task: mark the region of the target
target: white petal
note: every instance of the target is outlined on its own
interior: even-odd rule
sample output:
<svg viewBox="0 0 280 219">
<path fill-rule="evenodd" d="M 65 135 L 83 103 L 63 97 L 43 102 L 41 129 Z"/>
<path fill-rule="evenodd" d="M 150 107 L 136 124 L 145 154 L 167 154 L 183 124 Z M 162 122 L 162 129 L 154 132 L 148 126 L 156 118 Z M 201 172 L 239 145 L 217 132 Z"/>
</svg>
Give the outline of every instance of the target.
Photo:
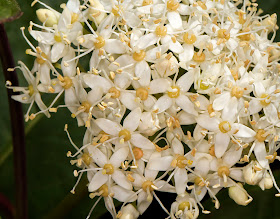
<svg viewBox="0 0 280 219">
<path fill-rule="evenodd" d="M 54 63 L 58 61 L 62 56 L 63 53 L 65 49 L 65 44 L 63 43 L 55 43 L 52 48 L 51 51 L 51 62 Z"/>
<path fill-rule="evenodd" d="M 140 62 L 135 65 L 135 73 L 136 77 L 137 77 L 141 78 L 137 81 L 139 82 L 141 86 L 148 86 L 150 84 L 151 76 L 151 70 L 147 62 L 143 60 L 143 61 Z"/>
<path fill-rule="evenodd" d="M 172 99 L 169 97 L 167 96 L 169 95 L 165 95 L 161 97 L 160 97 L 156 103 L 155 104 L 153 108 L 154 110 L 158 110 L 158 113 L 164 112 L 167 109 L 171 107 L 172 103 Z"/>
<path fill-rule="evenodd" d="M 207 175 L 209 171 L 210 165 L 210 161 L 206 158 L 203 158 L 199 159 L 196 163 L 195 168 L 195 172 L 198 172 L 202 177 Z"/>
<path fill-rule="evenodd" d="M 230 143 L 230 138 L 227 133 L 220 133 L 220 132 L 215 135 L 215 154 L 217 158 L 221 158 L 224 154 L 228 147 L 229 141 Z"/>
<path fill-rule="evenodd" d="M 236 150 L 236 147 L 234 146 L 232 147 L 231 147 L 229 151 L 228 151 L 224 154 L 223 159 L 224 162 L 229 168 L 236 164 L 240 159 L 241 158 L 242 150 L 240 147 L 239 150 Z"/>
<path fill-rule="evenodd" d="M 149 93 L 152 94 L 163 93 L 167 91 L 167 90 L 171 85 L 170 81 L 164 78 L 158 78 L 160 79 L 155 79 L 151 81 L 149 88 Z"/>
<path fill-rule="evenodd" d="M 119 186 L 112 186 L 111 189 L 112 193 L 114 193 L 114 198 L 121 202 L 131 202 L 136 201 L 137 197 L 137 194 L 135 192 L 127 190 Z"/>
<path fill-rule="evenodd" d="M 101 118 L 97 119 L 96 118 L 95 123 L 106 133 L 114 136 L 118 136 L 118 135 L 121 130 L 121 126 L 115 122 L 112 121 L 107 119 Z"/>
<path fill-rule="evenodd" d="M 115 170 L 113 174 L 112 175 L 112 179 L 120 186 L 128 190 L 132 190 L 132 186 L 130 182 L 129 182 L 127 178 L 122 171 L 118 170 Z"/>
<path fill-rule="evenodd" d="M 273 124 L 274 123 L 278 120 L 279 120 L 278 117 L 278 113 L 276 108 L 274 104 L 271 103 L 267 106 L 263 108 L 265 109 L 263 109 L 268 121 Z"/>
<path fill-rule="evenodd" d="M 176 168 L 178 169 L 174 171 L 176 171 L 174 175 L 175 185 L 176 190 L 177 194 L 181 194 L 185 193 L 188 180 L 188 175 L 186 169 L 182 168 Z"/>
<path fill-rule="evenodd" d="M 123 147 L 119 149 L 113 153 L 110 159 L 110 163 L 114 165 L 115 168 L 116 166 L 116 168 L 120 166 L 123 161 L 126 160 L 127 157 L 129 153 L 129 148 L 127 147 Z"/>
<path fill-rule="evenodd" d="M 137 45 L 139 49 L 144 49 L 150 46 L 155 44 L 156 43 L 157 43 L 158 38 L 154 33 L 151 33 L 147 34 L 141 37 L 138 42 L 138 45 Z"/>
<path fill-rule="evenodd" d="M 135 94 L 128 92 L 123 91 L 122 93 L 121 91 L 121 94 L 119 98 L 122 103 L 127 109 L 132 110 L 136 109 L 138 106 L 138 105 L 135 100 L 136 100 L 136 98 Z"/>
<path fill-rule="evenodd" d="M 255 142 L 254 153 L 260 165 L 264 168 L 268 168 L 269 164 L 268 165 L 268 161 L 265 157 L 267 156 L 267 154 L 264 142 L 260 142 L 256 140 Z"/>
<path fill-rule="evenodd" d="M 194 81 L 194 72 L 195 71 L 191 70 L 189 71 L 182 76 L 177 80 L 176 85 L 179 86 L 181 91 L 186 92 L 189 90 Z"/>
<path fill-rule="evenodd" d="M 110 82 L 110 81 L 103 77 L 91 74 L 85 74 L 83 77 L 84 82 L 92 89 L 97 88 L 95 87 L 100 87 L 102 88 L 104 93 L 108 92 L 108 91 L 112 86 Z"/>
<path fill-rule="evenodd" d="M 107 52 L 111 54 L 121 54 L 125 53 L 126 49 L 124 44 L 119 40 L 115 39 L 107 39 L 105 44 L 104 48 L 106 51 Z"/>
<path fill-rule="evenodd" d="M 106 183 L 108 179 L 108 175 L 106 175 L 102 174 L 102 171 L 98 171 L 93 177 L 91 181 L 88 186 L 88 188 L 89 192 L 93 192 L 100 188 L 102 185 Z"/>
<path fill-rule="evenodd" d="M 259 100 L 254 99 L 249 102 L 249 106 L 248 110 L 250 114 L 251 115 L 257 113 L 262 110 L 263 106 L 261 104 Z"/>
<path fill-rule="evenodd" d="M 174 159 L 173 156 L 164 156 L 166 157 L 151 158 L 148 164 L 147 168 L 153 170 L 161 171 L 165 171 L 172 168 L 171 165 L 172 160 Z"/>
<path fill-rule="evenodd" d="M 256 132 L 250 128 L 242 124 L 235 123 L 234 125 L 233 123 L 232 130 L 233 130 L 235 134 L 233 134 L 233 136 L 238 137 L 248 138 L 253 137 L 256 135 Z M 240 130 L 236 133 L 235 133 L 236 131 L 234 130 Z"/>
<path fill-rule="evenodd" d="M 219 129 L 219 123 L 220 123 L 218 119 L 214 117 L 210 118 L 208 115 L 202 114 L 203 115 L 199 115 L 197 119 L 196 119 L 198 124 L 202 127 L 206 129 L 211 131 L 215 131 Z"/>
<path fill-rule="evenodd" d="M 133 144 L 137 147 L 144 149 L 154 149 L 154 144 L 148 139 L 142 135 L 140 134 L 132 134 L 130 141 Z"/>
<path fill-rule="evenodd" d="M 90 156 L 91 156 L 94 161 L 99 167 L 103 167 L 107 162 L 108 161 L 106 155 L 100 150 L 96 147 L 89 146 L 88 148 Z"/>
<path fill-rule="evenodd" d="M 181 111 L 181 112 L 177 114 L 178 118 L 179 121 L 181 125 L 188 125 L 196 123 L 195 116 L 184 111 Z"/>
<path fill-rule="evenodd" d="M 123 127 L 131 131 L 131 132 L 135 131 L 138 127 L 140 122 L 141 115 L 142 113 L 140 108 L 139 107 L 135 109 L 128 114 L 123 123 Z"/>
<path fill-rule="evenodd" d="M 171 146 L 174 153 L 175 154 L 184 155 L 184 149 L 183 145 L 179 139 L 175 138 L 172 140 Z"/>
<path fill-rule="evenodd" d="M 188 113 L 193 114 L 191 115 L 197 116 L 198 114 L 198 113 L 195 109 L 194 104 L 190 101 L 188 97 L 184 95 L 180 95 L 177 99 L 176 97 L 176 104 L 181 108 Z"/>
<path fill-rule="evenodd" d="M 167 18 L 170 23 L 170 25 L 171 25 L 173 29 L 177 30 L 182 29 L 182 20 L 180 14 L 178 12 L 174 11 L 175 12 L 168 12 L 167 14 Z"/>
<path fill-rule="evenodd" d="M 223 109 L 228 103 L 230 99 L 231 95 L 229 94 L 231 93 L 226 91 L 224 92 L 217 97 L 213 102 L 213 109 L 218 111 Z"/>
<path fill-rule="evenodd" d="M 238 101 L 236 97 L 231 97 L 227 105 L 223 108 L 222 115 L 222 119 L 228 121 L 233 122 L 237 119 L 238 109 Z"/>
<path fill-rule="evenodd" d="M 183 52 L 179 54 L 179 60 L 182 62 L 188 62 L 192 60 L 194 53 L 194 49 L 193 45 L 184 44 L 183 47 L 184 51 Z"/>
</svg>

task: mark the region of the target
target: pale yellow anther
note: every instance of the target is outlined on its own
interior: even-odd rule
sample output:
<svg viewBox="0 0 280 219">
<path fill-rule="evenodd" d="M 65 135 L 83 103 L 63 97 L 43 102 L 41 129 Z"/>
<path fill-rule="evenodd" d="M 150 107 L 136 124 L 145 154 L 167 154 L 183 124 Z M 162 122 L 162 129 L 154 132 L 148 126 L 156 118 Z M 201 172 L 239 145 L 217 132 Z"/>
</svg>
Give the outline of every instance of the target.
<svg viewBox="0 0 280 219">
<path fill-rule="evenodd" d="M 115 99 L 120 97 L 120 90 L 119 90 L 115 87 L 113 87 L 109 89 L 109 93 L 113 94 L 111 96 L 111 98 Z"/>
<path fill-rule="evenodd" d="M 229 176 L 230 172 L 229 168 L 226 166 L 221 166 L 220 168 L 219 166 L 217 173 L 218 171 L 218 174 L 220 177 Z"/>
<path fill-rule="evenodd" d="M 187 201 L 183 201 L 185 202 L 181 202 L 178 206 L 178 210 L 184 211 L 187 207 L 188 210 L 190 207 L 190 203 Z"/>
<path fill-rule="evenodd" d="M 154 190 L 152 186 L 153 185 L 154 185 L 152 181 L 149 180 L 145 181 L 142 185 L 142 189 L 146 192 L 147 192 L 148 188 L 150 192 Z"/>
<path fill-rule="evenodd" d="M 143 6 L 145 6 L 153 4 L 153 0 L 143 0 L 142 5 Z"/>
<path fill-rule="evenodd" d="M 194 44 L 195 43 L 197 39 L 195 35 L 193 34 L 192 33 L 189 37 L 189 33 L 185 33 L 183 36 L 183 39 L 185 43 L 190 44 Z"/>
<path fill-rule="evenodd" d="M 205 54 L 206 53 L 200 52 L 195 52 L 193 56 L 193 60 L 196 62 L 200 62 L 198 63 L 204 62 L 206 57 Z"/>
<path fill-rule="evenodd" d="M 257 132 L 256 136 L 254 137 L 260 142 L 264 142 L 269 134 L 268 133 L 267 134 L 265 130 L 261 129 L 260 128 Z"/>
<path fill-rule="evenodd" d="M 260 101 L 261 105 L 266 106 L 268 106 L 270 104 L 271 100 L 271 97 L 267 94 L 265 93 L 263 94 L 259 97 L 263 99 L 261 100 Z"/>
</svg>

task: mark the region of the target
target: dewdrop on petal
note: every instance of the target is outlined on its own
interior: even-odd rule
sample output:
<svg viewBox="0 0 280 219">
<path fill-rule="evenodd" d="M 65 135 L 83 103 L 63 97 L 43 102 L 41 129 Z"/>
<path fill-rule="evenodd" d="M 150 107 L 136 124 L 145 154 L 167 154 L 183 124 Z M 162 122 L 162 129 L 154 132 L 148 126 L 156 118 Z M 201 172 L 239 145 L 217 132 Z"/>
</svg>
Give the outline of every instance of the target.
<svg viewBox="0 0 280 219">
<path fill-rule="evenodd" d="M 58 23 L 59 15 L 59 14 L 52 11 L 48 9 L 38 9 L 37 11 L 36 9 L 36 14 L 39 20 L 40 20 L 43 24 L 44 22 L 47 27 L 52 27 L 52 26 L 57 24 Z"/>
<path fill-rule="evenodd" d="M 123 219 L 135 219 L 139 217 L 139 212 L 135 209 L 136 208 L 132 206 L 134 205 L 129 204 L 125 206 L 125 208 L 124 206 L 120 212 L 120 217 L 118 218 Z"/>
<path fill-rule="evenodd" d="M 251 199 L 249 199 L 243 188 L 243 185 L 240 183 L 238 183 L 238 186 L 233 186 L 229 188 L 229 197 L 235 201 L 238 205 L 246 206 L 247 205 L 251 202 Z"/>
</svg>

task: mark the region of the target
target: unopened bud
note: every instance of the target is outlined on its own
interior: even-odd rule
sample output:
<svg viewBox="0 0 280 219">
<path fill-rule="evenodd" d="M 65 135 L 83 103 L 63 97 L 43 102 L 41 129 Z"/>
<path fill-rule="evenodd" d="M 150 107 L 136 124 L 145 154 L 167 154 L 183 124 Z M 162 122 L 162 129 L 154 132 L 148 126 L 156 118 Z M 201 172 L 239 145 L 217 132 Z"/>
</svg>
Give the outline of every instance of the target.
<svg viewBox="0 0 280 219">
<path fill-rule="evenodd" d="M 135 219 L 139 217 L 139 212 L 132 206 L 134 205 L 129 204 L 127 205 L 123 208 L 122 207 L 120 219 Z"/>
<path fill-rule="evenodd" d="M 271 189 L 273 186 L 273 182 L 272 178 L 269 173 L 267 173 L 264 178 L 260 181 L 259 185 L 262 190 L 269 189 Z"/>
<path fill-rule="evenodd" d="M 246 206 L 249 202 L 249 199 L 247 195 L 243 189 L 242 189 L 243 187 L 241 183 L 238 183 L 239 186 L 233 186 L 229 188 L 229 197 L 235 201 L 238 205 Z"/>
<path fill-rule="evenodd" d="M 263 176 L 263 171 L 257 171 L 257 169 L 261 168 L 261 167 L 257 161 L 253 161 L 243 168 L 243 175 L 246 183 L 250 185 L 255 185 L 259 183 Z"/>
<path fill-rule="evenodd" d="M 38 19 L 48 27 L 52 27 L 54 25 L 58 23 L 58 21 L 59 15 L 52 11 L 48 9 L 38 9 L 36 12 Z"/>
<path fill-rule="evenodd" d="M 99 0 L 91 0 L 89 1 L 91 6 L 93 7 L 89 9 L 89 18 L 91 21 L 95 21 L 98 25 L 103 21 L 106 15 L 106 13 L 104 11 L 104 7 L 100 2 Z"/>
</svg>

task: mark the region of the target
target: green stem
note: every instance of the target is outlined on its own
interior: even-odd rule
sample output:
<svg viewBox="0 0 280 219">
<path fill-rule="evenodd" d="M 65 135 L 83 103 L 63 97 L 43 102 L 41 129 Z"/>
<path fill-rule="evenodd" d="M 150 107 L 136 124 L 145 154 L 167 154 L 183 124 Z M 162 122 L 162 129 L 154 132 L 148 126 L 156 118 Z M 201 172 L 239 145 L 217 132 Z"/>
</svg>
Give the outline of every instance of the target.
<svg viewBox="0 0 280 219">
<path fill-rule="evenodd" d="M 28 219 L 27 206 L 27 190 L 26 167 L 26 159 L 24 127 L 24 122 L 21 103 L 12 100 L 11 96 L 15 94 L 9 89 L 7 90 L 10 109 L 10 115 L 12 131 L 14 162 L 14 168 L 16 191 L 16 218 L 23 219 Z M 8 79 L 14 86 L 18 86 L 18 81 L 17 76 L 15 71 L 9 72 L 6 70 L 9 68 L 14 68 L 14 64 L 13 57 L 10 47 L 8 38 L 5 29 L 4 24 L 0 24 L 0 56 L 3 70 L 6 82 Z"/>
</svg>

